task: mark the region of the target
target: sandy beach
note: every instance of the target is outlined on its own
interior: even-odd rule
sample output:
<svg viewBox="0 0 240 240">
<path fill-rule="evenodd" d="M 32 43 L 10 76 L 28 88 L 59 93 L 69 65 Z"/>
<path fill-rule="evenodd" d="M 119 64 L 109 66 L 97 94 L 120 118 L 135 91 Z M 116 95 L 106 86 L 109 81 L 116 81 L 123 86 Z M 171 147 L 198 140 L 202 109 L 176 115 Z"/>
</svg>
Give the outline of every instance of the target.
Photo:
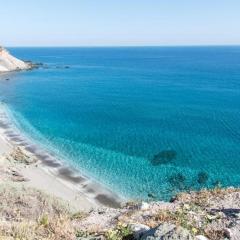
<svg viewBox="0 0 240 240">
<path fill-rule="evenodd" d="M 60 161 L 56 159 L 50 154 L 31 142 L 14 126 L 6 112 L 5 104 L 1 102 L 0 109 L 0 160 L 1 177 L 0 181 L 13 181 L 20 185 L 36 188 L 50 194 L 52 194 L 68 202 L 70 206 L 78 210 L 88 211 L 91 209 L 103 206 L 116 207 L 120 206 L 120 198 L 116 195 L 98 183 L 91 180 L 85 176 L 79 175 L 79 173 L 73 169 L 65 165 Z"/>
</svg>

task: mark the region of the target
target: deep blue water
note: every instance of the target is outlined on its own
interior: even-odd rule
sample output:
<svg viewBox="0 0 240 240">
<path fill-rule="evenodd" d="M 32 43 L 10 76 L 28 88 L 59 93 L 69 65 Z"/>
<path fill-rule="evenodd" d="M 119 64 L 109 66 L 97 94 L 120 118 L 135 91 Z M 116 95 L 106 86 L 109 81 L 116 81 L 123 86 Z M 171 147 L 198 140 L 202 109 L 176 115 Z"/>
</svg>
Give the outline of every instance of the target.
<svg viewBox="0 0 240 240">
<path fill-rule="evenodd" d="M 44 143 L 43 138 L 48 140 L 47 148 L 51 145 L 57 153 L 65 156 L 72 165 L 126 197 L 146 199 L 149 193 L 161 199 L 167 199 L 178 191 L 208 187 L 213 187 L 219 183 L 224 186 L 240 186 L 240 47 L 158 47 L 154 48 L 15 48 L 10 51 L 20 58 L 44 63 L 49 67 L 36 70 L 11 74 L 10 81 L 0 81 L 0 97 L 8 103 L 23 130 L 33 138 Z"/>
</svg>

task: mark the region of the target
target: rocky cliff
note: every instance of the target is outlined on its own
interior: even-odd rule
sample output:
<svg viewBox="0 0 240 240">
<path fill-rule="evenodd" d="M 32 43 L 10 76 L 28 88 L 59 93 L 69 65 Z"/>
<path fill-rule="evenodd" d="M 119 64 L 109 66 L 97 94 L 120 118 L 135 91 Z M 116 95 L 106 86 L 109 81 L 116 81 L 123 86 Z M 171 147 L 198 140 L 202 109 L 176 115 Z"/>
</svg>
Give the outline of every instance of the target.
<svg viewBox="0 0 240 240">
<path fill-rule="evenodd" d="M 26 70 L 31 68 L 32 67 L 30 63 L 25 62 L 19 59 L 18 59 L 10 54 L 5 48 L 1 47 L 0 48 L 0 73 L 3 72 L 15 71 L 22 70 Z"/>
</svg>

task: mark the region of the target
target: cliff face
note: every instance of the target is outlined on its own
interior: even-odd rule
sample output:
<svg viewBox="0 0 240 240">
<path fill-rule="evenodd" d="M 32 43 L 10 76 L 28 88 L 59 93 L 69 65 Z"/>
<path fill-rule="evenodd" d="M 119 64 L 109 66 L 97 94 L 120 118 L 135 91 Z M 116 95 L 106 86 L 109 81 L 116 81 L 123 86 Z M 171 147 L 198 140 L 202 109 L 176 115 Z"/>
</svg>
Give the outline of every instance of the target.
<svg viewBox="0 0 240 240">
<path fill-rule="evenodd" d="M 30 64 L 25 62 L 21 60 L 16 58 L 9 53 L 5 48 L 1 47 L 0 48 L 0 72 L 5 72 L 21 70 L 26 70 L 31 68 L 31 66 Z"/>
</svg>

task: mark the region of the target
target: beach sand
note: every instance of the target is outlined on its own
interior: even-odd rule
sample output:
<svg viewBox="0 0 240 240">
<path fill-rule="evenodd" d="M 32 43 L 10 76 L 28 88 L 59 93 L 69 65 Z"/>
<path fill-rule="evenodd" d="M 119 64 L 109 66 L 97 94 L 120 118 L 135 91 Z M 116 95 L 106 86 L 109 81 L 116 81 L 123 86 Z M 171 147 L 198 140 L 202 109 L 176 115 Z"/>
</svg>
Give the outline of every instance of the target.
<svg viewBox="0 0 240 240">
<path fill-rule="evenodd" d="M 100 184 L 85 176 L 79 174 L 79 172 L 71 168 L 55 158 L 49 153 L 30 141 L 14 126 L 6 112 L 5 104 L 1 102 L 0 109 L 0 163 L 1 175 L 0 182 L 13 181 L 24 186 L 36 188 L 38 189 L 54 195 L 68 202 L 70 206 L 77 210 L 86 211 L 103 206 L 113 207 L 116 208 L 120 206 L 122 199 L 118 196 Z"/>
</svg>

